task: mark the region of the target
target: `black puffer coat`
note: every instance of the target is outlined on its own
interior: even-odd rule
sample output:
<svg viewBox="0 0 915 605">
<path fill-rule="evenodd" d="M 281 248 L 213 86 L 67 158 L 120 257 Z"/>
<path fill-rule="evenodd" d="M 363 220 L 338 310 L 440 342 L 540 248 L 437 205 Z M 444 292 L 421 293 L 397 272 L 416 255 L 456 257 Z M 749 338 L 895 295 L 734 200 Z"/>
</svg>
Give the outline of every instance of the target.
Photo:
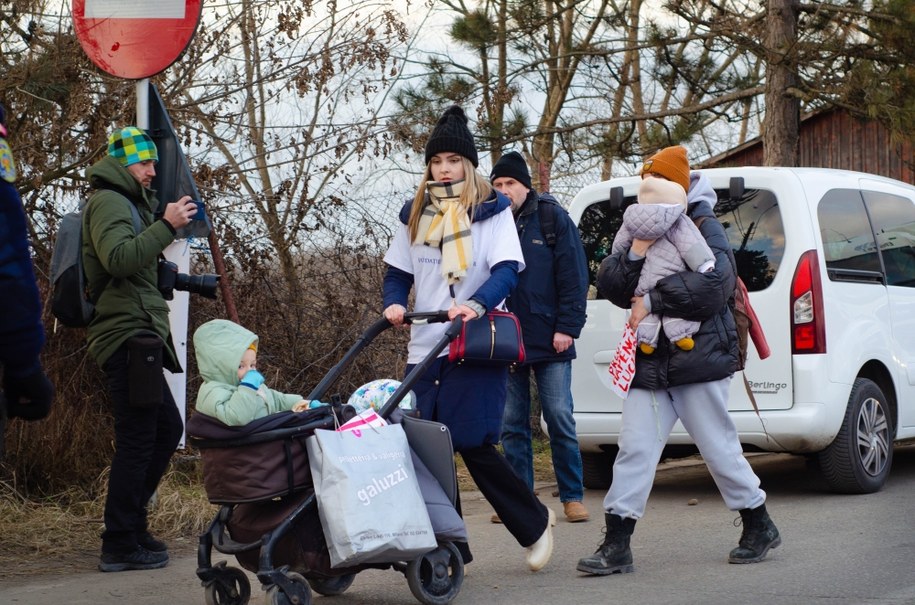
<svg viewBox="0 0 915 605">
<path fill-rule="evenodd" d="M 690 203 L 687 211 L 692 220 L 704 215 L 710 218 L 702 223 L 700 230 L 715 256 L 715 269 L 702 274 L 687 270 L 662 278 L 649 293 L 652 313 L 702 322 L 694 337 L 695 347 L 690 351 L 684 351 L 674 346 L 665 338 L 659 339 L 657 349 L 649 356 L 637 350 L 635 375 L 632 388 L 659 389 L 686 384 L 719 380 L 733 374 L 737 366 L 738 347 L 736 326 L 729 304 L 735 289 L 736 277 L 728 253 L 730 247 L 724 229 L 715 217 L 712 207 L 705 201 Z M 628 250 L 604 258 L 597 275 L 598 291 L 614 304 L 622 308 L 629 308 L 644 260 L 632 261 L 628 259 Z"/>
</svg>

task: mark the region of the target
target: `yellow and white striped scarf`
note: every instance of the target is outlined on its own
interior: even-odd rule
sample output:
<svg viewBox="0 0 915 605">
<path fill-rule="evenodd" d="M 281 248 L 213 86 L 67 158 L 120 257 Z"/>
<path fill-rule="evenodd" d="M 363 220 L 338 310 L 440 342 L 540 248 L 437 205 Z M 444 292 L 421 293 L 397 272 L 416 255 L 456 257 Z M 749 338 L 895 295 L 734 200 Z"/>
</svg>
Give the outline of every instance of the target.
<svg viewBox="0 0 915 605">
<path fill-rule="evenodd" d="M 446 183 L 436 182 L 428 182 L 428 189 L 430 201 L 423 210 L 418 226 L 415 244 L 420 244 L 432 247 L 440 247 L 442 256 L 441 271 L 449 286 L 457 283 L 465 276 L 472 262 L 471 222 L 467 210 L 460 202 L 460 195 L 463 188 L 464 180 Z"/>
</svg>

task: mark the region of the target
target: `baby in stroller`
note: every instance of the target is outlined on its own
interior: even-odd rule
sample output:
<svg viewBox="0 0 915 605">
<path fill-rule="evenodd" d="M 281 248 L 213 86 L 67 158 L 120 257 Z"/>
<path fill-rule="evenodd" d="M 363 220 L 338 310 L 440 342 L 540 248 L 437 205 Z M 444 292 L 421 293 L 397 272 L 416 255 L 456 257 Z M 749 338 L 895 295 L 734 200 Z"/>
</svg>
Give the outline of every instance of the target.
<svg viewBox="0 0 915 605">
<path fill-rule="evenodd" d="M 257 370 L 258 335 L 230 320 L 216 319 L 202 324 L 193 334 L 198 370 L 204 382 L 198 392 L 195 410 L 212 417 L 229 426 L 240 426 L 281 411 L 303 412 L 326 404 L 316 400 L 310 401 L 297 394 L 285 394 L 267 387 L 264 376 Z M 370 409 L 379 410 L 402 383 L 389 379 L 377 379 L 364 384 L 355 390 L 347 402 L 357 414 Z M 412 393 L 408 393 L 399 404 L 400 409 L 413 410 Z"/>
<path fill-rule="evenodd" d="M 218 419 L 223 423 L 230 426 L 245 425 L 255 420 L 277 412 L 288 410 L 299 412 L 309 409 L 311 403 L 299 395 L 282 393 L 266 387 L 263 375 L 256 370 L 258 339 L 256 334 L 229 320 L 216 319 L 205 323 L 196 330 L 193 337 L 198 370 L 204 381 L 197 395 L 196 411 Z"/>
<path fill-rule="evenodd" d="M 343 408 L 273 391 L 251 379 L 250 372 L 256 370 L 239 357 L 251 359 L 250 344 L 256 345 L 258 336 L 235 323 L 216 319 L 201 326 L 193 336 L 198 363 L 205 380 L 198 395 L 197 411 L 187 423 L 191 443 L 199 447 L 203 463 L 204 485 L 211 503 L 223 505 L 205 534 L 201 535 L 197 572 L 209 596 L 237 605 L 246 604 L 250 590 L 242 573 L 234 568 L 211 564 L 210 549 L 235 556 L 241 567 L 257 574 L 269 595 L 283 602 L 278 593 L 296 594 L 304 583 L 320 594 L 337 594 L 345 590 L 359 571 L 368 567 L 389 568 L 404 572 L 418 599 L 450 600 L 459 590 L 462 571 L 454 577 L 453 565 L 460 565 L 458 552 L 450 543 L 467 541 L 466 529 L 439 477 L 440 466 L 431 472 L 414 450 L 413 459 L 416 477 L 440 547 L 413 562 L 332 567 L 321 522 L 313 503 L 315 494 L 304 441 L 317 429 L 334 429 Z M 402 383 L 385 379 L 371 381 L 357 389 L 346 403 L 357 413 L 372 409 L 379 411 Z M 391 422 L 402 422 L 402 411 L 412 409 L 412 394 L 407 393 L 387 419 Z M 429 570 L 449 569 L 444 579 Z M 446 448 L 437 443 L 435 451 L 450 451 L 450 441 Z M 438 424 L 410 418 L 415 423 Z M 449 457 L 450 468 L 453 478 L 453 460 Z M 232 370 L 231 382 L 225 381 Z"/>
</svg>

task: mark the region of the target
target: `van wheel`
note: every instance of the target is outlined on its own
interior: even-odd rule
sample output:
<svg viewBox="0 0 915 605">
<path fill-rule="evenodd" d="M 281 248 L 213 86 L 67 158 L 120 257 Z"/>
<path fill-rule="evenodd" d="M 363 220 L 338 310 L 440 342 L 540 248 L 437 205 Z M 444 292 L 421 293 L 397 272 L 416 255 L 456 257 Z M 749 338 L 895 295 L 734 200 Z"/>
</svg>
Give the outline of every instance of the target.
<svg viewBox="0 0 915 605">
<path fill-rule="evenodd" d="M 588 489 L 603 490 L 607 490 L 610 486 L 612 478 L 612 467 L 618 448 L 614 446 L 612 453 L 606 451 L 596 452 L 581 452 L 583 471 L 583 486 Z"/>
<path fill-rule="evenodd" d="M 826 480 L 832 490 L 840 493 L 859 494 L 877 492 L 884 486 L 891 467 L 893 434 L 887 401 L 881 389 L 872 380 L 857 378 L 854 383 L 849 399 L 844 420 L 839 432 L 832 444 L 818 454 L 818 462 Z"/>
</svg>

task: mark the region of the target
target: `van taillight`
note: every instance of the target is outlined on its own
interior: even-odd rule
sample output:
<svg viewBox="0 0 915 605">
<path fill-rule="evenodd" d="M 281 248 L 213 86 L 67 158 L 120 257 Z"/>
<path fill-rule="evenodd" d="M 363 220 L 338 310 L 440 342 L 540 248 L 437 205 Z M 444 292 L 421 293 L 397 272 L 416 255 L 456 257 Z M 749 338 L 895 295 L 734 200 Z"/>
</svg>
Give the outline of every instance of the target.
<svg viewBox="0 0 915 605">
<path fill-rule="evenodd" d="M 825 330 L 825 322 L 821 281 L 817 254 L 815 250 L 809 250 L 802 255 L 798 263 L 791 285 L 791 314 L 792 354 L 826 353 Z"/>
</svg>

